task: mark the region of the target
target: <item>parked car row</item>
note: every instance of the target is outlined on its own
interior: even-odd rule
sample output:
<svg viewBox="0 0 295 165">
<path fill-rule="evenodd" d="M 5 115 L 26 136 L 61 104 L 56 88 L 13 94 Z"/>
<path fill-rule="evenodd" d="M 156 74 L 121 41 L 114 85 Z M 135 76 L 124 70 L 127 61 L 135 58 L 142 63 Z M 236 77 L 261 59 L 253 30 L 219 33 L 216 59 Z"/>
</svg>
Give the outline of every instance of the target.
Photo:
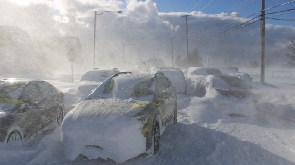
<svg viewBox="0 0 295 165">
<path fill-rule="evenodd" d="M 143 73 L 121 72 L 117 69 L 106 70 L 94 69 L 85 73 L 77 87 L 76 95 L 81 98 L 67 114 L 64 114 L 64 94 L 55 87 L 46 81 L 18 79 L 5 79 L 0 81 L 0 141 L 7 143 L 12 143 L 21 142 L 25 144 L 40 140 L 43 136 L 51 132 L 56 126 L 61 125 L 63 133 L 63 140 L 65 147 L 65 155 L 67 159 L 72 160 L 76 159 L 79 155 L 83 155 L 90 159 L 95 159 L 99 158 L 107 159 L 111 159 L 119 163 L 123 162 L 142 153 L 157 153 L 159 150 L 159 139 L 168 125 L 177 123 L 177 95 L 191 95 L 203 97 L 211 93 L 219 94 L 224 96 L 242 99 L 251 96 L 251 79 L 246 74 L 238 73 L 224 74 L 216 68 L 188 68 L 186 75 L 181 70 L 171 67 L 155 67 L 150 70 L 151 73 Z M 128 149 L 128 154 L 123 153 Z"/>
</svg>

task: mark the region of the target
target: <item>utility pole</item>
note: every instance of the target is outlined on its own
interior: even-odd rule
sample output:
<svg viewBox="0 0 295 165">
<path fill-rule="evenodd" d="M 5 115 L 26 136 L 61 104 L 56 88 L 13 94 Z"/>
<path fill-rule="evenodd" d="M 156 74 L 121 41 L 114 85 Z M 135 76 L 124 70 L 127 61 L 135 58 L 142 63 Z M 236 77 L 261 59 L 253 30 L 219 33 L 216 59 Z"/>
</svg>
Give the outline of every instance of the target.
<svg viewBox="0 0 295 165">
<path fill-rule="evenodd" d="M 264 83 L 265 81 L 265 61 L 264 63 L 265 59 L 265 0 L 261 0 L 261 11 L 260 28 L 261 44 L 261 83 Z"/>
<path fill-rule="evenodd" d="M 175 39 L 175 37 L 171 38 L 170 37 L 172 48 L 171 50 L 172 54 L 172 65 L 171 65 L 173 68 L 173 60 L 174 62 L 173 57 L 173 39 Z"/>
<path fill-rule="evenodd" d="M 190 15 L 183 15 L 180 17 L 185 17 L 186 23 L 186 39 L 187 45 L 186 43 L 187 47 L 187 67 L 190 67 L 188 66 L 189 60 L 188 55 L 189 57 L 188 53 L 189 55 L 188 48 L 188 16 L 192 16 Z"/>
<path fill-rule="evenodd" d="M 94 52 L 93 56 L 94 54 L 93 59 L 93 68 L 95 68 L 95 64 L 96 58 L 95 59 L 96 53 L 96 23 L 97 11 L 95 11 L 94 24 Z"/>
</svg>

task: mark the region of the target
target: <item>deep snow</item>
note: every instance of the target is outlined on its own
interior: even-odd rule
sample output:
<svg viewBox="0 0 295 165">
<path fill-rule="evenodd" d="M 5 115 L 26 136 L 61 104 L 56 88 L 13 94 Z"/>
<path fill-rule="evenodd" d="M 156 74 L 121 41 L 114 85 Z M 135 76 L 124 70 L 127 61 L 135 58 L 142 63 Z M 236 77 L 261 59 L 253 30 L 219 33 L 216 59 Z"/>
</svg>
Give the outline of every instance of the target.
<svg viewBox="0 0 295 165">
<path fill-rule="evenodd" d="M 216 102 L 212 103 L 212 98 L 208 97 L 201 98 L 195 97 L 179 97 L 178 104 L 178 117 L 179 123 L 167 127 L 160 140 L 160 151 L 155 155 L 148 155 L 142 154 L 121 164 L 168 164 L 214 164 L 218 165 L 255 164 L 281 165 L 295 164 L 295 122 L 295 97 L 294 78 L 273 78 L 270 76 L 266 77 L 267 84 L 261 84 L 258 78 L 253 75 L 254 81 L 252 90 L 255 96 L 257 110 L 257 115 L 244 117 L 230 117 L 223 114 L 223 109 L 230 105 L 221 105 Z M 62 142 L 62 132 L 60 126 L 50 134 L 44 137 L 39 144 L 28 147 L 0 145 L 0 164 L 48 164 L 52 165 L 57 164 L 116 164 L 115 161 L 98 159 L 94 160 L 89 160 L 82 156 L 73 161 L 66 160 L 64 153 L 64 146 Z M 64 92 L 75 87 L 70 83 L 66 83 L 55 81 L 50 81 Z M 240 107 L 248 109 L 248 107 Z M 67 96 L 66 99 L 71 99 Z"/>
</svg>

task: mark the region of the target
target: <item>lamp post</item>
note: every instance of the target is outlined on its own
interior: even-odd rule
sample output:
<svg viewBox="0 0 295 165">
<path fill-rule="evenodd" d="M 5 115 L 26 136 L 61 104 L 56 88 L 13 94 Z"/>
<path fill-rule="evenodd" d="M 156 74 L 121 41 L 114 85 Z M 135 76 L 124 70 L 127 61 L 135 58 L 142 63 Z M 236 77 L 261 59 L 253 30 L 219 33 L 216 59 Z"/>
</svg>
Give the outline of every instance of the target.
<svg viewBox="0 0 295 165">
<path fill-rule="evenodd" d="M 125 61 L 124 58 L 124 54 L 125 46 L 136 45 L 134 44 L 123 44 L 123 57 L 122 55 L 123 61 L 123 65 Z"/>
<path fill-rule="evenodd" d="M 93 68 L 95 68 L 96 54 L 96 22 L 97 14 L 99 16 L 103 14 L 103 13 L 110 12 L 114 12 L 120 14 L 122 14 L 122 11 L 104 11 L 100 13 L 97 13 L 97 11 L 95 11 L 94 24 L 94 47 L 93 62 Z"/>
</svg>

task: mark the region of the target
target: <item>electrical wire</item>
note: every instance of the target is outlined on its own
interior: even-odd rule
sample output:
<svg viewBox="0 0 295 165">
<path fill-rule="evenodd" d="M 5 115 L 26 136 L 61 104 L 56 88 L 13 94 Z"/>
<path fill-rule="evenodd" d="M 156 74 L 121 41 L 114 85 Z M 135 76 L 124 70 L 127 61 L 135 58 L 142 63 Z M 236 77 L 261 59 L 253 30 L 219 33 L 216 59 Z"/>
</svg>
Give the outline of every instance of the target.
<svg viewBox="0 0 295 165">
<path fill-rule="evenodd" d="M 295 2 L 295 0 L 291 0 L 293 1 L 290 1 L 276 5 L 265 9 L 266 10 L 268 10 L 279 7 L 280 6 L 281 6 Z M 264 15 L 275 14 L 280 13 L 287 12 L 295 10 L 295 8 L 291 8 L 291 9 L 284 10 L 273 12 L 267 13 Z M 217 30 L 230 25 L 232 24 L 227 24 L 220 27 L 216 27 L 218 28 L 213 29 L 203 32 L 202 33 L 202 34 Z M 259 12 L 255 12 L 255 13 L 252 14 L 246 17 L 246 18 L 250 17 L 254 15 L 257 15 L 255 14 Z M 250 21 L 260 16 L 261 15 L 259 15 L 255 17 L 250 20 Z M 232 28 L 229 30 L 236 28 L 237 26 L 236 26 Z M 239 26 L 243 25 L 241 24 L 239 25 L 237 25 Z M 294 20 L 290 20 L 288 21 L 292 21 Z M 246 24 L 248 22 L 247 20 Z M 262 11 L 258 11 L 260 12 Z M 217 21 L 216 19 L 215 21 Z M 226 30 L 225 32 L 227 32 Z"/>
<path fill-rule="evenodd" d="M 267 13 L 264 15 L 275 14 L 280 13 L 287 12 L 295 10 L 295 8 L 292 8 L 290 9 L 279 11 L 268 13 Z"/>
<path fill-rule="evenodd" d="M 266 19 L 269 19 L 281 21 L 295 21 L 295 17 L 294 19 L 288 19 L 276 18 L 270 17 L 266 17 Z"/>
<path fill-rule="evenodd" d="M 191 11 L 203 0 L 199 0 L 198 3 L 196 3 L 194 7 L 189 10 L 190 11 Z"/>
<path fill-rule="evenodd" d="M 250 4 L 251 3 L 255 1 L 256 0 L 247 0 L 241 3 L 236 7 L 235 7 L 231 13 L 228 13 L 221 17 L 219 18 L 223 18 L 230 15 L 232 12 L 236 12 L 237 11 L 241 8 L 245 6 Z M 217 19 L 215 20 L 214 20 L 202 26 L 198 27 L 196 27 L 198 28 L 194 30 L 188 33 L 190 33 L 195 32 L 200 29 L 217 21 L 219 20 Z M 224 27 L 232 24 L 227 24 L 229 25 L 224 25 L 223 27 Z M 221 27 L 219 28 L 214 28 L 217 29 L 223 28 Z M 253 16 L 251 15 L 247 17 Z M 255 15 L 254 13 L 253 15 Z M 212 29 L 211 31 L 213 31 Z"/>
<path fill-rule="evenodd" d="M 216 34 L 206 37 L 194 39 L 190 39 L 193 40 L 197 40 L 208 39 L 221 36 L 235 31 L 246 27 L 259 21 L 260 21 L 258 18 L 257 20 L 250 22 L 242 24 L 230 29 Z"/>
<path fill-rule="evenodd" d="M 199 10 L 200 11 L 201 11 L 211 4 L 214 0 L 211 0 L 209 3 Z"/>
</svg>

